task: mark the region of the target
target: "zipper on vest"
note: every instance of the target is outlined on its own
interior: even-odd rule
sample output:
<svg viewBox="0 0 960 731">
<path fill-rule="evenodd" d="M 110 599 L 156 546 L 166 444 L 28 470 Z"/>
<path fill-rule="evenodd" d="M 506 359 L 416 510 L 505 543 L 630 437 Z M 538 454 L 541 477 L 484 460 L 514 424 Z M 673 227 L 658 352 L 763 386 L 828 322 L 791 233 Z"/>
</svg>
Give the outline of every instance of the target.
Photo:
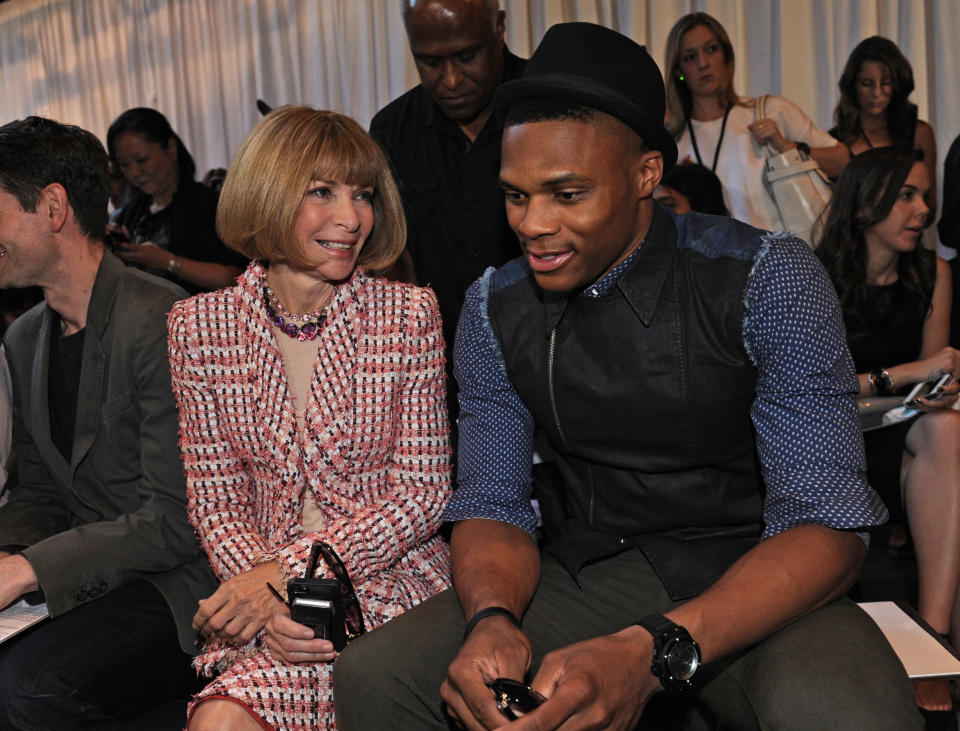
<svg viewBox="0 0 960 731">
<path fill-rule="evenodd" d="M 569 451 L 568 445 L 560 423 L 554 388 L 554 355 L 557 330 L 555 326 L 551 331 L 549 342 L 547 370 L 549 396 L 556 427 L 564 447 Z"/>
</svg>

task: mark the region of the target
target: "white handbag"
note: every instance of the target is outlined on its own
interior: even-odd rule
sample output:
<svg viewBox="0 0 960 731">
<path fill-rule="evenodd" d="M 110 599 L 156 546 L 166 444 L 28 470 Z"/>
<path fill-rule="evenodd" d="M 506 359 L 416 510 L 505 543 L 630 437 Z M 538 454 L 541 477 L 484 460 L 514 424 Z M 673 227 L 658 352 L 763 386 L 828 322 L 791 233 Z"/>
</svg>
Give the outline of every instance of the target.
<svg viewBox="0 0 960 731">
<path fill-rule="evenodd" d="M 767 154 L 763 176 L 764 186 L 776 204 L 784 230 L 791 231 L 808 243 L 812 249 L 815 245 L 812 237 L 815 224 L 831 199 L 833 187 L 816 162 L 799 149 L 791 149 L 778 154 L 769 144 L 764 144 Z M 765 119 L 765 103 L 768 95 L 760 95 L 755 101 L 755 115 L 757 120 Z"/>
</svg>

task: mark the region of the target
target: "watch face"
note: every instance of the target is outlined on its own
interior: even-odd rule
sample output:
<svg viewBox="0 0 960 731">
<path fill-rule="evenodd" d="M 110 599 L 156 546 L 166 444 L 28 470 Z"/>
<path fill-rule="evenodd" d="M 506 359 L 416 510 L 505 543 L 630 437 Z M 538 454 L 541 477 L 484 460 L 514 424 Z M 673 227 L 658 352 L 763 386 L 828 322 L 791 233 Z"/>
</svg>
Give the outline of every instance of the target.
<svg viewBox="0 0 960 731">
<path fill-rule="evenodd" d="M 699 666 L 700 660 L 696 645 L 689 640 L 678 639 L 669 648 L 665 654 L 666 665 L 671 677 L 681 681 L 687 681 L 693 676 Z"/>
</svg>

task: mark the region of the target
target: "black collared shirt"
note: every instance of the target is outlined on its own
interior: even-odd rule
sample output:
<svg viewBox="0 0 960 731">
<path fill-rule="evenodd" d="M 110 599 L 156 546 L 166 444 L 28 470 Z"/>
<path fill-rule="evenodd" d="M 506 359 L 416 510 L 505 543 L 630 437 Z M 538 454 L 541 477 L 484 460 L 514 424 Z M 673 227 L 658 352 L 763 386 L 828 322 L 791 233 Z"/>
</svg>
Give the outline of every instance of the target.
<svg viewBox="0 0 960 731">
<path fill-rule="evenodd" d="M 449 366 L 457 322 L 467 287 L 489 266 L 500 266 L 520 253 L 518 243 L 506 220 L 503 193 L 498 184 L 501 154 L 502 121 L 494 113 L 472 144 L 456 123 L 445 117 L 419 84 L 379 111 L 372 120 L 371 133 L 385 150 L 394 167 L 406 210 L 408 229 L 408 247 L 419 283 L 433 288 L 439 301 Z M 526 62 L 504 49 L 504 82 L 518 78 Z M 452 397 L 454 389 L 451 378 L 448 388 Z"/>
</svg>

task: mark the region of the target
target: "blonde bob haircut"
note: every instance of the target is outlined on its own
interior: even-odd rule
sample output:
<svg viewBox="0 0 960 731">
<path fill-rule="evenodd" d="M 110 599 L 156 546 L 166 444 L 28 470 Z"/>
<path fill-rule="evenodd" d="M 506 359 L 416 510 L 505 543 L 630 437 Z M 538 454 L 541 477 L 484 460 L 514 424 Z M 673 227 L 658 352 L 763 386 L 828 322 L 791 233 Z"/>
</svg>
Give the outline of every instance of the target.
<svg viewBox="0 0 960 731">
<path fill-rule="evenodd" d="M 699 26 L 704 26 L 715 35 L 722 49 L 727 75 L 721 94 L 721 103 L 726 109 L 740 102 L 733 88 L 733 79 L 735 67 L 735 58 L 733 46 L 725 29 L 713 16 L 703 12 L 694 12 L 681 17 L 672 28 L 668 35 L 665 54 L 666 128 L 677 140 L 681 136 L 687 120 L 692 112 L 692 95 L 686 83 L 681 80 L 680 61 L 682 37 L 688 32 Z"/>
<path fill-rule="evenodd" d="M 227 245 L 251 259 L 285 261 L 297 269 L 311 266 L 295 235 L 294 224 L 301 205 L 314 181 L 330 181 L 373 188 L 373 228 L 359 255 L 357 266 L 369 269 L 382 269 L 392 264 L 404 249 L 406 241 L 406 224 L 401 200 L 386 157 L 378 145 L 353 119 L 339 113 L 302 106 L 288 106 L 277 109 L 266 116 L 251 130 L 233 159 L 223 185 L 216 217 L 217 232 Z"/>
</svg>

